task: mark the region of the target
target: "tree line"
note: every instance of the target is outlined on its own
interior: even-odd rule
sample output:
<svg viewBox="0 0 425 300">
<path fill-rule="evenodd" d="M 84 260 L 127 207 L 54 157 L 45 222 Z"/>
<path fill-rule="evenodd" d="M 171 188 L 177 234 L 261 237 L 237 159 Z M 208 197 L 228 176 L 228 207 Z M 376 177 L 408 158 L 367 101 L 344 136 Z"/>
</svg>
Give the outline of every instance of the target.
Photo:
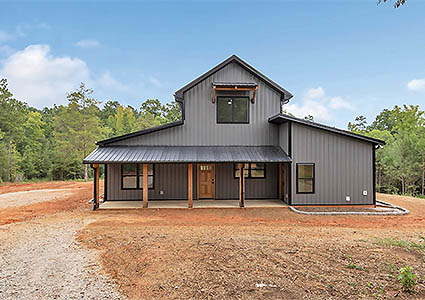
<svg viewBox="0 0 425 300">
<path fill-rule="evenodd" d="M 141 103 L 139 110 L 130 106 L 121 106 L 118 101 L 109 100 L 103 104 L 92 96 L 93 90 L 81 83 L 78 89 L 67 94 L 68 105 L 55 105 L 50 108 L 37 109 L 28 105 L 24 102 L 14 98 L 8 87 L 6 79 L 0 79 L 0 181 L 17 181 L 42 179 L 46 178 L 54 180 L 85 179 L 89 178 L 88 166 L 82 164 L 82 160 L 92 151 L 96 148 L 95 142 L 103 139 L 136 131 L 178 120 L 182 117 L 179 105 L 175 102 L 163 104 L 157 99 L 149 99 Z"/>
<path fill-rule="evenodd" d="M 79 88 L 66 95 L 68 101 L 67 105 L 55 105 L 50 108 L 36 109 L 13 97 L 8 88 L 6 79 L 0 79 L 0 181 L 16 181 L 40 179 L 64 180 L 73 179 L 87 179 L 90 175 L 87 166 L 82 164 L 83 159 L 96 148 L 95 142 L 103 139 L 128 133 L 182 119 L 179 105 L 175 102 L 163 104 L 157 99 L 148 99 L 142 103 L 138 109 L 128 106 L 121 106 L 118 101 L 109 100 L 103 104 L 92 96 L 94 92 L 82 83 Z M 384 110 L 369 124 L 364 116 L 358 116 L 353 122 L 348 122 L 348 130 L 385 141 L 385 145 L 376 151 L 376 182 L 378 192 L 418 195 L 424 196 L 425 182 L 425 114 L 417 105 L 404 106 Z M 313 121 L 312 116 L 306 116 L 307 120 Z"/>
<path fill-rule="evenodd" d="M 405 194 L 424 197 L 425 183 L 425 115 L 418 105 L 405 105 L 401 107 L 396 105 L 393 109 L 384 109 L 380 114 L 376 116 L 375 120 L 369 125 L 365 117 L 361 116 L 356 117 L 354 122 L 348 124 L 348 129 L 356 133 L 362 134 L 385 141 L 385 145 L 376 151 L 376 175 L 377 191 L 381 192 L 390 193 Z"/>
</svg>

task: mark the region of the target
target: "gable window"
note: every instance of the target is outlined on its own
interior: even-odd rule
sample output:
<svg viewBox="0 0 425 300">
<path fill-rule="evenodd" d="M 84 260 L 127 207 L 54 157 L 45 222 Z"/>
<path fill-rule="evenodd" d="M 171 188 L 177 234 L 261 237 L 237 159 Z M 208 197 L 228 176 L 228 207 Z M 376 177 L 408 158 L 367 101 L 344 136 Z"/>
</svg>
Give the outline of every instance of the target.
<svg viewBox="0 0 425 300">
<path fill-rule="evenodd" d="M 217 97 L 217 123 L 249 123 L 249 97 L 244 97 L 238 96 L 240 97 Z"/>
<path fill-rule="evenodd" d="M 314 193 L 315 183 L 315 164 L 313 163 L 297 163 L 296 166 L 296 175 L 297 179 L 296 184 L 296 192 L 299 194 L 312 194 Z"/>
<path fill-rule="evenodd" d="M 121 185 L 122 189 L 143 189 L 143 164 L 121 164 Z M 153 190 L 154 184 L 154 169 L 153 164 L 148 164 L 148 188 Z"/>
<path fill-rule="evenodd" d="M 265 164 L 263 163 L 245 163 L 244 166 L 244 177 L 253 179 L 258 178 L 265 178 Z M 234 178 L 239 178 L 240 176 L 240 171 L 238 167 L 238 164 L 234 164 Z"/>
</svg>

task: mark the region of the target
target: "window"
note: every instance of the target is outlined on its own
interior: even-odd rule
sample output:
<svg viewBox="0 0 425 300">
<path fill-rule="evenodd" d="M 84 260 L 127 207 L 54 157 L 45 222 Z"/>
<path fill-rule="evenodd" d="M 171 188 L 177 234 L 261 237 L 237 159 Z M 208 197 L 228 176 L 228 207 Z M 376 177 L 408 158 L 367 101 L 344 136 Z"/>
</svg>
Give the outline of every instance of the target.
<svg viewBox="0 0 425 300">
<path fill-rule="evenodd" d="M 122 189 L 143 189 L 143 164 L 121 164 L 122 184 Z M 154 184 L 154 168 L 153 164 L 148 164 L 148 188 L 153 190 Z"/>
<path fill-rule="evenodd" d="M 313 163 L 297 163 L 296 168 L 297 166 L 296 173 L 297 179 L 296 190 L 298 194 L 310 194 L 314 193 L 315 181 L 315 164 Z"/>
<path fill-rule="evenodd" d="M 253 179 L 260 178 L 265 178 L 265 164 L 263 163 L 245 163 L 244 166 L 244 177 Z M 240 176 L 240 171 L 238 167 L 238 164 L 234 164 L 234 178 L 239 178 Z"/>
<path fill-rule="evenodd" d="M 217 97 L 217 123 L 249 123 L 249 117 L 248 119 L 249 111 L 249 97 Z"/>
</svg>

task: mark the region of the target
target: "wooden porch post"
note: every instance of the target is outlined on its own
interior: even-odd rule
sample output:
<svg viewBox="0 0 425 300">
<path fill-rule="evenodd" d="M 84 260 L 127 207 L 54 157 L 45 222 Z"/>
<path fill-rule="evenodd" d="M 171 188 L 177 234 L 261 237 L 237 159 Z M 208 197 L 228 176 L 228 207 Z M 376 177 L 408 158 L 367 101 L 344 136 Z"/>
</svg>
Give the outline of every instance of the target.
<svg viewBox="0 0 425 300">
<path fill-rule="evenodd" d="M 97 164 L 93 164 L 92 166 L 93 170 L 94 188 L 93 206 L 93 210 L 96 210 L 99 206 L 99 165 Z"/>
<path fill-rule="evenodd" d="M 188 208 L 192 208 L 193 206 L 193 166 L 192 164 L 188 164 Z"/>
<path fill-rule="evenodd" d="M 245 185 L 244 168 L 244 164 L 239 164 L 240 175 L 239 184 L 239 205 L 240 207 L 244 207 L 245 193 Z"/>
<path fill-rule="evenodd" d="M 282 182 L 283 178 L 282 174 L 283 168 L 282 163 L 279 163 L 279 199 L 283 200 L 283 195 Z"/>
<path fill-rule="evenodd" d="M 148 208 L 148 164 L 143 164 L 143 208 Z"/>
</svg>

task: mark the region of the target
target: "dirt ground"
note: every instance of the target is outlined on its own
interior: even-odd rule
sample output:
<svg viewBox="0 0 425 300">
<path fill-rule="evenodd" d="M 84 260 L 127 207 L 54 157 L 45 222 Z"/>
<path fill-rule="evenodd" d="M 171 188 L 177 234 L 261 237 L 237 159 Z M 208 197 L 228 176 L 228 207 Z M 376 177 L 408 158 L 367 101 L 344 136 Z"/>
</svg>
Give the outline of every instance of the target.
<svg viewBox="0 0 425 300">
<path fill-rule="evenodd" d="M 33 189 L 74 188 L 74 193 L 59 199 L 0 210 L 0 224 L 0 238 L 11 246 L 0 248 L 0 255 L 8 259 L 9 277 L 0 276 L 0 300 L 4 294 L 10 296 L 13 291 L 7 283 L 28 280 L 28 274 L 13 274 L 12 269 L 23 260 L 43 266 L 35 257 L 14 258 L 14 249 L 21 253 L 25 251 L 24 242 L 33 232 L 57 239 L 56 231 L 76 244 L 61 255 L 61 263 L 85 266 L 69 269 L 74 274 L 80 272 L 87 277 L 101 275 L 94 282 L 108 292 L 96 294 L 95 289 L 73 283 L 73 289 L 61 292 L 72 294 L 79 288 L 83 294 L 80 299 L 118 299 L 126 296 L 130 299 L 425 299 L 425 200 L 398 196 L 378 195 L 378 199 L 407 208 L 412 212 L 406 216 L 310 216 L 295 214 L 287 208 L 211 209 L 159 209 L 92 212 L 87 202 L 91 197 L 92 187 L 90 183 L 48 183 L 12 187 L 0 186 L 0 194 Z M 415 291 L 411 293 L 401 291 L 397 278 L 399 268 L 410 265 L 419 278 Z M 60 292 L 62 288 L 41 279 L 43 285 L 54 285 L 42 299 L 65 299 L 52 297 Z M 83 251 L 86 262 L 80 262 L 74 254 Z M 17 296 L 35 295 L 25 287 Z M 52 267 L 49 271 L 54 278 L 62 273 Z M 46 247 L 49 243 L 49 237 L 41 244 L 34 247 Z M 37 278 L 32 278 L 31 288 L 37 285 Z M 13 296 L 9 299 L 27 299 Z M 92 272 L 88 275 L 80 270 Z M 40 227 L 52 229 L 46 231 Z"/>
</svg>

